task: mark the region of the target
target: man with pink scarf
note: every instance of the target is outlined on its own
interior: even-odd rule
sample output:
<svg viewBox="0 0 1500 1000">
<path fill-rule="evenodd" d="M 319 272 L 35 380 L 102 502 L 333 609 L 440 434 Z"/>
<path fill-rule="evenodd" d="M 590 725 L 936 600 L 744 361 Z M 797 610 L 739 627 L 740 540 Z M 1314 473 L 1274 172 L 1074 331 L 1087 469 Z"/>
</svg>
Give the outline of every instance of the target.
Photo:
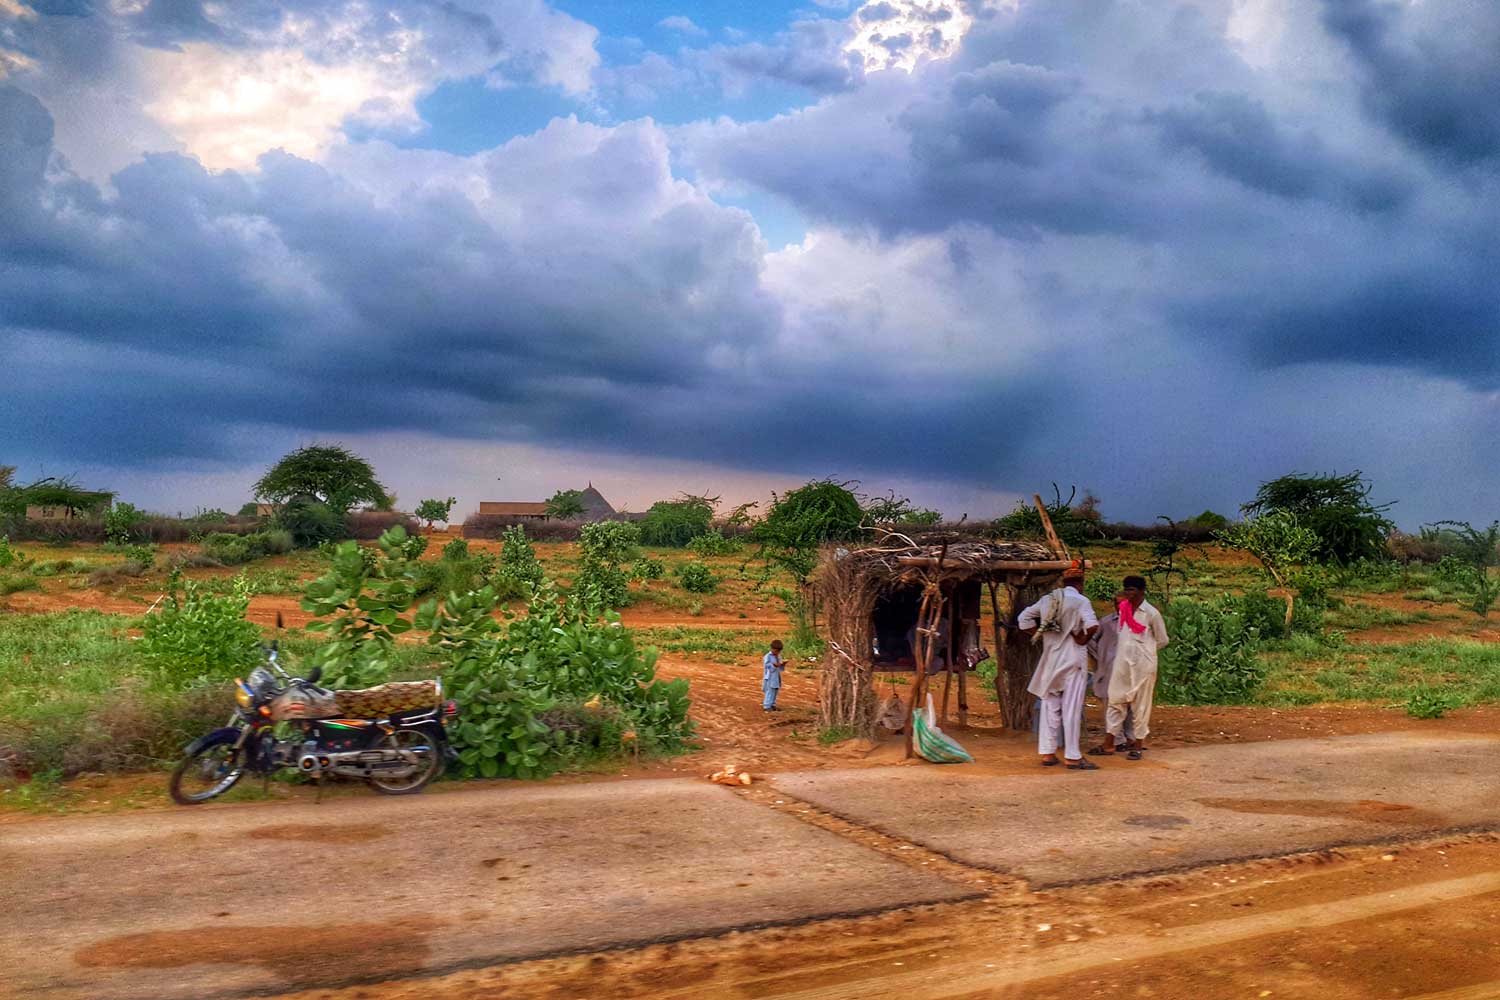
<svg viewBox="0 0 1500 1000">
<path fill-rule="evenodd" d="M 1158 668 L 1158 652 L 1170 642 L 1162 616 L 1146 599 L 1146 580 L 1139 576 L 1127 576 L 1124 581 L 1123 596 L 1119 603 L 1118 631 L 1109 684 L 1104 753 L 1112 753 L 1118 740 L 1122 739 L 1127 715 L 1131 718 L 1133 741 L 1128 746 L 1127 759 L 1140 760 L 1150 731 L 1150 720 Z"/>
</svg>

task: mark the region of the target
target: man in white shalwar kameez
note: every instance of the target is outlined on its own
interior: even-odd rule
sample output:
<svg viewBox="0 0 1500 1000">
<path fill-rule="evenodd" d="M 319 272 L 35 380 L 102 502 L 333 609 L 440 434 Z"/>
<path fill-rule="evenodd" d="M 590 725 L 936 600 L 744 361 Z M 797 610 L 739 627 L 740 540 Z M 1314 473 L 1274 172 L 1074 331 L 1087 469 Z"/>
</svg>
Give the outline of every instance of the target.
<svg viewBox="0 0 1500 1000">
<path fill-rule="evenodd" d="M 1063 575 L 1064 586 L 1022 611 L 1018 618 L 1017 631 L 1029 637 L 1041 630 L 1042 655 L 1027 690 L 1042 701 L 1038 729 L 1038 750 L 1044 766 L 1057 766 L 1058 737 L 1060 729 L 1068 769 L 1095 770 L 1098 766 L 1083 758 L 1080 743 L 1083 704 L 1087 685 L 1087 641 L 1098 630 L 1098 623 L 1090 601 L 1081 592 L 1085 574 L 1077 562 Z"/>
<path fill-rule="evenodd" d="M 1169 641 L 1162 615 L 1146 599 L 1146 582 L 1142 576 L 1126 577 L 1108 694 L 1109 704 L 1106 713 L 1106 746 L 1112 748 L 1116 742 L 1124 742 L 1124 724 L 1129 712 L 1133 731 L 1127 759 L 1139 760 L 1150 732 L 1150 720 L 1158 669 L 1158 653 Z"/>
</svg>

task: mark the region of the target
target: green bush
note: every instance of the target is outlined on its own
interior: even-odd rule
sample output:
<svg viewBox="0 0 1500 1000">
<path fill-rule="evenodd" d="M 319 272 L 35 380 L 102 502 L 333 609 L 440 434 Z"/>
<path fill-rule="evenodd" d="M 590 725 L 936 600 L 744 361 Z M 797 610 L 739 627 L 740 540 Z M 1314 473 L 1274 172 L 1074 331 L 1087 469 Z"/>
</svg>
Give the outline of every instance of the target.
<svg viewBox="0 0 1500 1000">
<path fill-rule="evenodd" d="M 707 565 L 702 562 L 694 560 L 683 565 L 677 570 L 683 588 L 694 593 L 714 593 L 717 589 L 720 579 L 712 573 Z"/>
<path fill-rule="evenodd" d="M 348 528 L 345 517 L 326 503 L 303 499 L 288 503 L 276 516 L 276 525 L 291 534 L 297 547 L 310 548 L 347 537 Z"/>
<path fill-rule="evenodd" d="M 329 632 L 330 639 L 316 650 L 314 662 L 323 669 L 326 686 L 356 688 L 382 683 L 389 678 L 395 639 L 412 628 L 411 619 L 405 616 L 413 603 L 422 570 L 419 561 L 428 540 L 411 536 L 398 524 L 384 531 L 373 550 L 364 548 L 354 541 L 342 542 L 331 551 L 328 573 L 307 584 L 300 607 L 318 617 L 306 627 L 309 632 Z"/>
<path fill-rule="evenodd" d="M 486 585 L 496 574 L 496 557 L 487 553 L 471 554 L 468 544 L 464 539 L 455 539 L 445 546 L 438 560 L 420 564 L 419 578 L 414 585 L 416 595 L 421 596 L 432 594 L 443 600 L 453 593 L 463 594 Z"/>
<path fill-rule="evenodd" d="M 541 586 L 545 578 L 545 572 L 533 545 L 520 524 L 506 528 L 502 536 L 502 546 L 498 576 L 495 585 L 498 597 L 503 600 L 512 597 L 529 599 L 534 591 Z"/>
<path fill-rule="evenodd" d="M 743 544 L 738 538 L 727 538 L 717 529 L 711 529 L 693 538 L 686 547 L 700 557 L 726 556 L 740 553 L 743 549 Z"/>
<path fill-rule="evenodd" d="M 0 597 L 23 591 L 41 590 L 40 581 L 33 575 L 21 573 L 0 575 Z"/>
<path fill-rule="evenodd" d="M 1446 711 L 1458 707 L 1460 701 L 1452 695 L 1424 685 L 1414 690 L 1405 704 L 1406 713 L 1411 717 L 1421 719 L 1434 719 L 1442 717 Z"/>
<path fill-rule="evenodd" d="M 285 554 L 293 550 L 295 543 L 292 533 L 283 529 L 271 529 L 264 531 L 240 535 L 231 533 L 217 532 L 205 535 L 200 544 L 200 551 L 206 556 L 223 565 L 235 565 L 248 562 L 271 555 Z"/>
<path fill-rule="evenodd" d="M 681 548 L 687 546 L 695 539 L 709 531 L 714 512 L 714 500 L 705 497 L 685 496 L 673 501 L 659 501 L 653 504 L 638 524 L 641 543 L 649 546 Z"/>
<path fill-rule="evenodd" d="M 8 536 L 0 535 L 0 569 L 24 568 L 27 561 L 23 553 L 11 545 Z"/>
<path fill-rule="evenodd" d="M 1084 594 L 1092 601 L 1112 605 L 1116 594 L 1120 593 L 1121 583 L 1119 578 L 1108 577 L 1100 575 L 1090 575 L 1085 579 Z"/>
<path fill-rule="evenodd" d="M 248 562 L 252 559 L 250 542 L 248 536 L 228 533 L 217 532 L 205 535 L 199 546 L 203 554 L 224 565 L 235 565 Z"/>
<path fill-rule="evenodd" d="M 1264 681 L 1264 668 L 1257 659 L 1258 632 L 1231 603 L 1206 604 L 1187 599 L 1178 599 L 1164 613 L 1171 642 L 1160 654 L 1158 697 L 1163 702 L 1185 704 L 1233 704 L 1248 701 Z"/>
<path fill-rule="evenodd" d="M 631 571 L 631 579 L 638 581 L 649 581 L 662 579 L 665 575 L 666 571 L 665 565 L 661 560 L 653 558 L 640 558 L 633 563 Z"/>
<path fill-rule="evenodd" d="M 463 707 L 461 722 L 451 731 L 461 773 L 470 777 L 544 777 L 579 751 L 581 741 L 596 739 L 605 726 L 569 725 L 579 709 L 618 717 L 631 728 L 641 749 L 679 750 L 691 734 L 687 681 L 666 682 L 655 679 L 655 650 L 638 650 L 631 634 L 613 616 L 602 622 L 575 601 L 562 603 L 545 584 L 533 602 L 530 614 L 502 626 L 492 617 L 497 598 L 490 588 L 464 595 L 440 608 L 431 601 L 418 612 L 416 626 L 431 630 L 429 642 L 443 653 L 448 689 Z M 615 753 L 620 748 L 604 746 L 599 749 Z"/>
<path fill-rule="evenodd" d="M 596 615 L 606 610 L 623 607 L 629 600 L 628 585 L 629 577 L 622 565 L 636 558 L 640 535 L 635 525 L 626 522 L 608 521 L 583 525 L 579 533 L 580 567 L 572 583 L 571 594 L 581 609 Z"/>
<path fill-rule="evenodd" d="M 192 581 L 183 582 L 175 573 L 169 583 L 167 598 L 156 613 L 146 616 L 138 651 L 160 687 L 178 691 L 199 683 L 228 679 L 252 669 L 259 660 L 260 631 L 245 618 L 250 595 L 242 586 L 229 596 L 208 595 Z"/>
<path fill-rule="evenodd" d="M 147 514 L 129 503 L 118 503 L 104 513 L 103 522 L 107 540 L 118 545 L 126 544 L 134 540 L 135 532 L 147 519 Z"/>
<path fill-rule="evenodd" d="M 1223 598 L 1220 607 L 1237 612 L 1246 626 L 1255 630 L 1259 638 L 1269 640 L 1285 638 L 1291 631 L 1286 624 L 1286 602 L 1284 598 L 1274 597 L 1262 591 L 1248 591 L 1241 595 Z"/>
</svg>

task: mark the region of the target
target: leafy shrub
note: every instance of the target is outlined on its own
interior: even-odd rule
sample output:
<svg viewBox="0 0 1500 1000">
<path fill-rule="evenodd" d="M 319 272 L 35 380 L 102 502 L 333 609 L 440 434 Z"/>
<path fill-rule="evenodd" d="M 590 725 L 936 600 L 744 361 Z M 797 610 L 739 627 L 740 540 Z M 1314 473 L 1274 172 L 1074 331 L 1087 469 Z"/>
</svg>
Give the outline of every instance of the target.
<svg viewBox="0 0 1500 1000">
<path fill-rule="evenodd" d="M 623 607 L 629 600 L 628 588 L 629 576 L 621 566 L 636 557 L 640 534 L 634 525 L 623 522 L 598 522 L 581 527 L 579 544 L 581 559 L 579 570 L 573 581 L 571 593 L 581 608 L 593 614 L 609 609 Z"/>
<path fill-rule="evenodd" d="M 0 569 L 19 568 L 24 568 L 27 562 L 26 558 L 22 552 L 12 546 L 8 536 L 0 535 Z"/>
<path fill-rule="evenodd" d="M 138 563 L 146 569 L 154 567 L 158 548 L 154 545 L 144 544 L 111 544 L 106 546 L 106 550 L 122 554 L 126 561 Z"/>
<path fill-rule="evenodd" d="M 1222 608 L 1238 613 L 1246 626 L 1255 630 L 1260 639 L 1282 639 L 1292 631 L 1286 624 L 1286 602 L 1284 598 L 1274 597 L 1261 590 L 1257 591 L 1251 590 L 1241 595 L 1226 597 L 1219 602 Z M 1169 632 L 1175 644 L 1176 635 Z"/>
<path fill-rule="evenodd" d="M 1054 501 L 1045 504 L 1048 515 L 1060 540 L 1068 545 L 1076 547 L 1083 545 L 1090 538 L 1100 536 L 1101 531 L 1097 500 L 1086 493 L 1084 500 L 1076 507 L 1072 506 L 1077 492 L 1075 486 L 1065 502 L 1061 497 L 1059 487 L 1054 483 Z M 1019 500 L 1011 513 L 996 520 L 992 526 L 994 534 L 1004 538 L 1044 538 L 1045 532 L 1040 513 L 1031 501 Z"/>
<path fill-rule="evenodd" d="M 292 532 L 279 528 L 274 528 L 267 531 L 256 531 L 246 535 L 236 535 L 221 531 L 212 532 L 202 538 L 201 553 L 221 565 L 235 565 L 269 556 L 284 555 L 292 550 L 295 544 Z"/>
<path fill-rule="evenodd" d="M 254 667 L 258 659 L 259 629 L 245 618 L 250 596 L 242 587 L 230 595 L 216 596 L 206 594 L 192 581 L 183 582 L 175 573 L 169 582 L 167 598 L 158 611 L 146 617 L 138 650 L 161 687 L 180 690 L 200 682 L 229 679 Z"/>
<path fill-rule="evenodd" d="M 649 581 L 662 579 L 665 575 L 666 571 L 665 565 L 661 560 L 653 558 L 639 558 L 632 564 L 631 579 L 638 581 Z"/>
<path fill-rule="evenodd" d="M 737 554 L 743 550 L 743 543 L 737 538 L 726 537 L 720 529 L 713 528 L 695 537 L 688 543 L 687 548 L 695 554 L 701 557 L 725 556 Z"/>
<path fill-rule="evenodd" d="M 299 548 L 311 548 L 323 543 L 347 537 L 348 527 L 345 516 L 323 503 L 306 499 L 290 502 L 278 512 L 275 519 L 277 527 L 289 532 Z"/>
<path fill-rule="evenodd" d="M 217 532 L 205 536 L 201 544 L 201 550 L 204 555 L 223 565 L 234 565 L 248 562 L 253 558 L 249 536 Z"/>
<path fill-rule="evenodd" d="M 562 604 L 546 586 L 533 602 L 531 613 L 502 627 L 492 616 L 497 597 L 488 588 L 464 596 L 440 609 L 431 601 L 417 613 L 417 627 L 431 629 L 430 643 L 443 652 L 448 689 L 463 706 L 462 720 L 451 732 L 464 776 L 536 778 L 546 776 L 571 755 L 593 726 L 558 724 L 580 706 L 607 719 L 615 712 L 629 725 L 642 749 L 675 750 L 691 735 L 687 681 L 663 681 L 655 679 L 655 650 L 638 650 L 631 634 L 613 617 L 601 622 L 573 601 Z"/>
<path fill-rule="evenodd" d="M 496 574 L 496 558 L 488 553 L 470 554 L 468 543 L 462 539 L 456 539 L 445 545 L 438 560 L 420 564 L 419 575 L 413 587 L 417 596 L 432 594 L 443 600 L 453 593 L 463 594 L 488 584 Z"/>
<path fill-rule="evenodd" d="M 147 515 L 130 503 L 118 503 L 103 514 L 103 521 L 106 538 L 110 542 L 121 545 L 131 542 L 141 524 L 147 520 Z"/>
<path fill-rule="evenodd" d="M 1091 575 L 1086 578 L 1084 590 L 1085 595 L 1092 601 L 1112 604 L 1115 596 L 1121 589 L 1120 579 L 1098 575 Z"/>
<path fill-rule="evenodd" d="M 1441 718 L 1446 711 L 1458 707 L 1459 702 L 1454 696 L 1424 685 L 1413 691 L 1405 704 L 1406 713 L 1411 717 L 1421 719 L 1432 719 Z"/>
<path fill-rule="evenodd" d="M 333 551 L 328 572 L 307 584 L 300 606 L 319 618 L 306 626 L 308 631 L 329 633 L 329 641 L 318 648 L 313 661 L 323 669 L 326 686 L 354 688 L 371 686 L 388 680 L 394 639 L 412 628 L 411 618 L 405 617 L 413 602 L 421 572 L 419 559 L 427 544 L 426 538 L 409 536 L 403 526 L 395 525 L 379 537 L 375 550 L 365 549 L 352 540 L 338 544 Z"/>
<path fill-rule="evenodd" d="M 519 525 L 512 525 L 504 530 L 499 572 L 496 586 L 497 592 L 502 600 L 511 597 L 528 598 L 545 580 L 545 572 L 525 529 Z"/>
<path fill-rule="evenodd" d="M 1171 643 L 1161 652 L 1158 697 L 1164 702 L 1187 704 L 1230 704 L 1248 701 L 1264 681 L 1264 669 L 1255 654 L 1259 634 L 1233 606 L 1225 603 L 1207 604 L 1180 598 L 1164 612 Z"/>
<path fill-rule="evenodd" d="M 678 573 L 683 588 L 694 593 L 714 593 L 717 589 L 720 579 L 712 573 L 707 565 L 699 561 L 695 560 L 684 564 L 679 568 Z"/>
<path fill-rule="evenodd" d="M 709 531 L 713 518 L 716 500 L 712 498 L 693 496 L 683 496 L 676 500 L 655 502 L 638 524 L 641 543 L 649 546 L 682 548 Z"/>
</svg>

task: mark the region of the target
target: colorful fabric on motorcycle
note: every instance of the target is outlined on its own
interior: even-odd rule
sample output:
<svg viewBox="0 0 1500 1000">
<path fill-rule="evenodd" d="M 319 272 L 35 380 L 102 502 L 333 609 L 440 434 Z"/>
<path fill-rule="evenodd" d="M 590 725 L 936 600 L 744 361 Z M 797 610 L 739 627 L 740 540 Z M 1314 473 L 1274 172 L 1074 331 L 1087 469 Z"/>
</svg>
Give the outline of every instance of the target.
<svg viewBox="0 0 1500 1000">
<path fill-rule="evenodd" d="M 973 762 L 973 758 L 957 743 L 943 733 L 937 724 L 932 696 L 929 692 L 925 709 L 915 713 L 913 724 L 914 745 L 920 756 L 934 763 L 960 763 Z"/>
<path fill-rule="evenodd" d="M 270 701 L 271 718 L 275 721 L 295 719 L 319 719 L 332 717 L 341 713 L 333 694 L 328 692 L 312 690 L 294 685 Z"/>
<path fill-rule="evenodd" d="M 438 699 L 438 682 L 429 681 L 394 682 L 367 689 L 334 691 L 339 714 L 354 718 L 383 718 L 401 712 L 434 707 Z"/>
</svg>

